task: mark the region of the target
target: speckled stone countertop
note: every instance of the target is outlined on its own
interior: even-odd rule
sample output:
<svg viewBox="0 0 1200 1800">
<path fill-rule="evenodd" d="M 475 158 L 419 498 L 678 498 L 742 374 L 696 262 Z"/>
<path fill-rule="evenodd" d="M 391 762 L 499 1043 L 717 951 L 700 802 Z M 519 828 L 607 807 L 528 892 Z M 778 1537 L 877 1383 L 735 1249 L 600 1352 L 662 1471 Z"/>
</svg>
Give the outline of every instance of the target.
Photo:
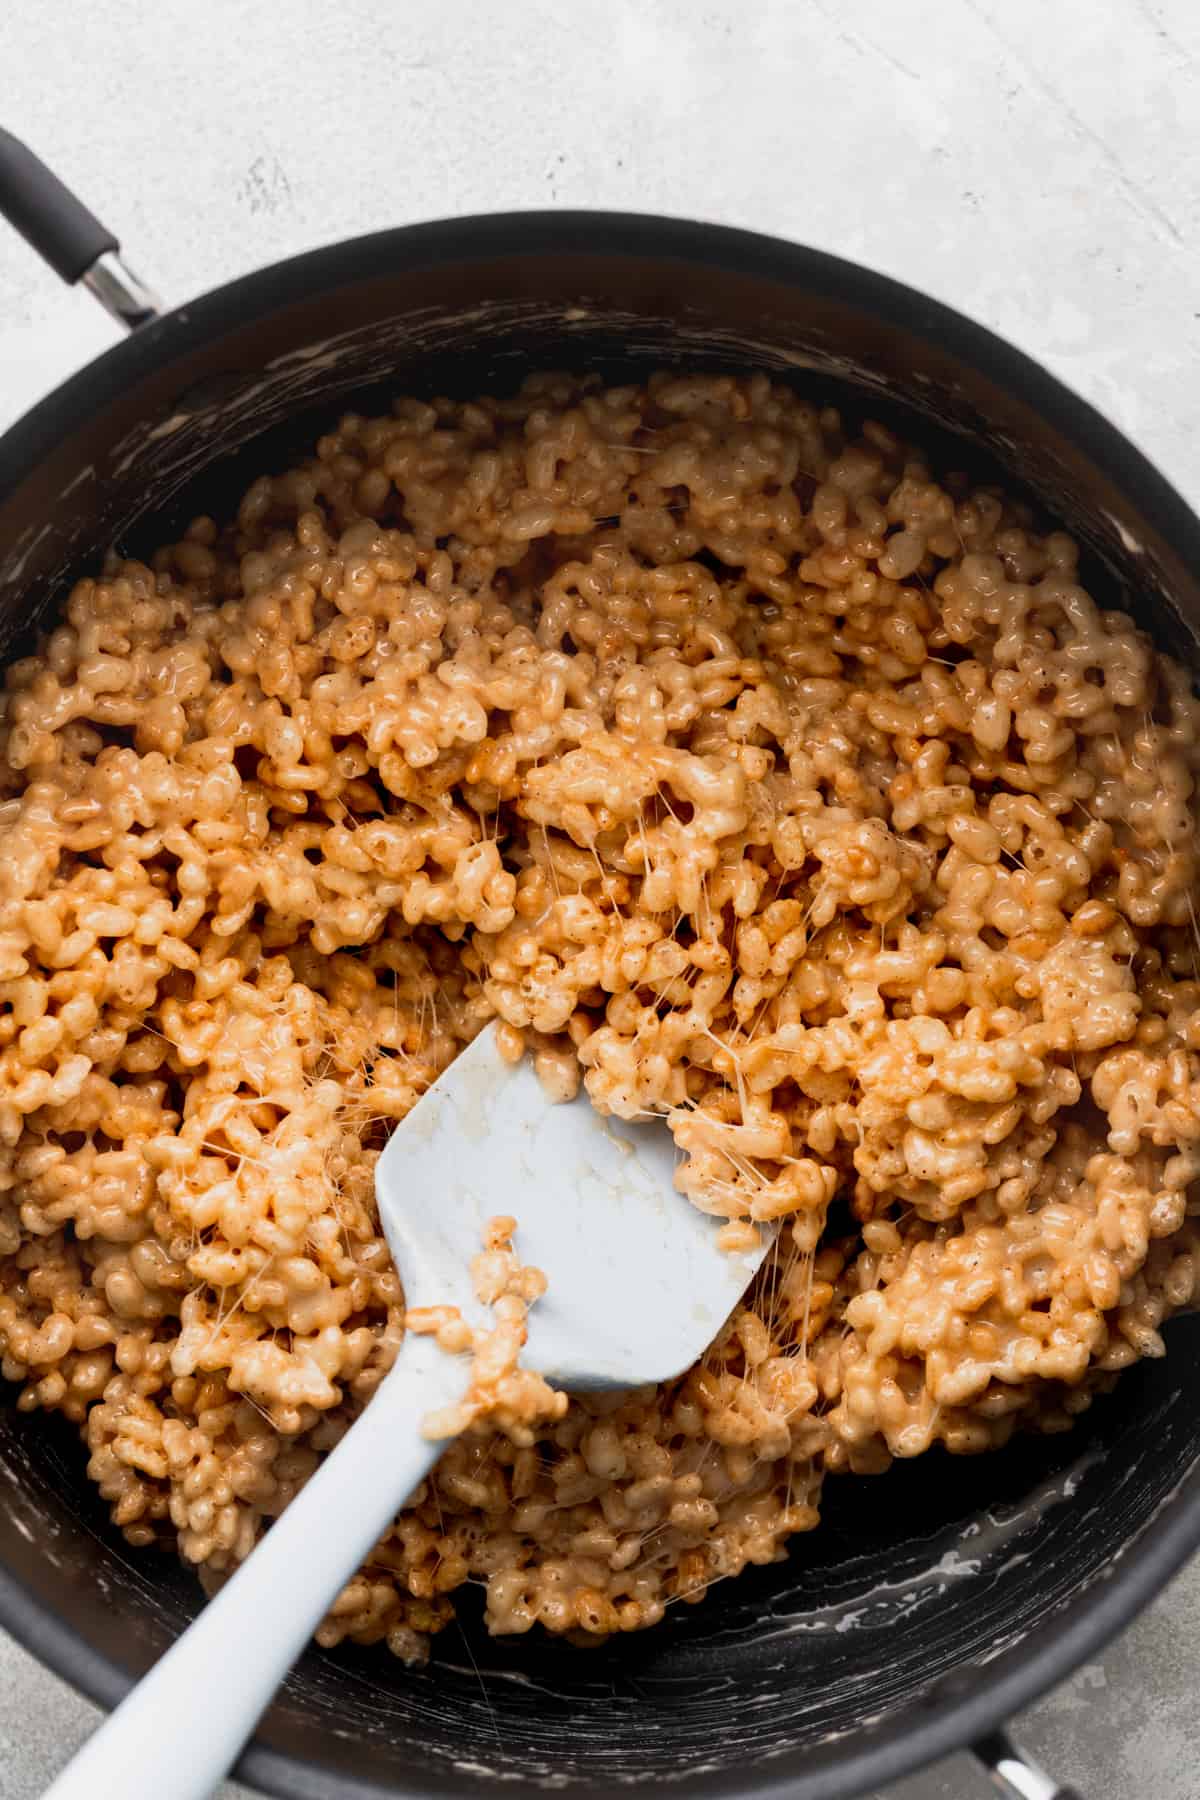
<svg viewBox="0 0 1200 1800">
<path fill-rule="evenodd" d="M 131 264 L 173 302 L 276 258 L 354 233 L 445 214 L 536 206 L 611 206 L 689 215 L 776 232 L 875 265 L 973 314 L 1048 365 L 1128 431 L 1193 500 L 1200 498 L 1200 433 L 1193 428 L 1200 291 L 1200 140 L 1195 131 L 1200 11 L 1194 0 L 838 0 L 548 0 L 281 0 L 255 9 L 232 0 L 4 0 L 0 15 L 3 122 L 29 139 L 121 235 Z M 1019 1736 L 1059 1775 L 1096 1800 L 1200 1800 L 1195 1693 L 1200 1660 L 1200 1562 L 1114 1646 L 1016 1723 Z M 111 341 L 113 328 L 86 298 L 62 289 L 12 235 L 0 230 L 0 427 Z M 0 1800 L 33 1800 L 92 1726 L 96 1713 L 10 1641 L 0 1638 Z M 886 1800 L 985 1800 L 989 1785 L 965 1756 L 891 1788 Z"/>
</svg>

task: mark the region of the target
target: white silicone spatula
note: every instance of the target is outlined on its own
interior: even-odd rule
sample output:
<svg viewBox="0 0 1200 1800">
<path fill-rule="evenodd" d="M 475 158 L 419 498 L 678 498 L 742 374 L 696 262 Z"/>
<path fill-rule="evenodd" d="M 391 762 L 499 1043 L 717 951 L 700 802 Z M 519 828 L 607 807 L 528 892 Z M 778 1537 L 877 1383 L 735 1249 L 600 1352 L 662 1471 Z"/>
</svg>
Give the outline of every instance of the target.
<svg viewBox="0 0 1200 1800">
<path fill-rule="evenodd" d="M 570 1391 L 616 1389 L 663 1381 L 685 1370 L 714 1338 L 766 1254 L 730 1255 L 715 1244 L 719 1224 L 673 1190 L 674 1145 L 662 1124 L 625 1125 L 597 1114 L 585 1099 L 550 1106 L 528 1060 L 513 1066 L 502 1060 L 489 1027 L 430 1089 L 396 1131 L 378 1164 L 376 1186 L 381 1219 L 411 1307 L 456 1305 L 473 1324 L 486 1323 L 469 1275 L 485 1222 L 500 1213 L 515 1216 L 519 1257 L 545 1271 L 550 1287 L 531 1313 L 524 1363 Z M 468 1360 L 442 1352 L 432 1338 L 410 1335 L 369 1406 L 237 1572 L 83 1748 L 48 1792 L 47 1800 L 203 1800 L 232 1765 L 277 1687 L 340 1591 L 437 1459 L 443 1446 L 421 1435 L 425 1416 L 462 1398 L 468 1379 Z"/>
</svg>

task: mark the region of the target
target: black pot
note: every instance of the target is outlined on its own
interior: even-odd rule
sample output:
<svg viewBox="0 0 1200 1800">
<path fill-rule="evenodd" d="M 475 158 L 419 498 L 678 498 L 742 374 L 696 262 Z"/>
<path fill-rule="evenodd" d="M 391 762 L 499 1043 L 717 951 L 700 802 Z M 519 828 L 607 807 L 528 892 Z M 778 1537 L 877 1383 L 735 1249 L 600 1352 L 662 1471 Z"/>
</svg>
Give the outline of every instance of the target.
<svg viewBox="0 0 1200 1800">
<path fill-rule="evenodd" d="M 116 243 L 11 141 L 0 141 L 0 205 L 70 280 L 84 278 L 119 313 L 147 318 L 135 334 L 64 385 L 0 440 L 0 648 L 16 655 L 71 580 L 115 540 L 137 552 L 194 510 L 221 511 L 251 474 L 280 463 L 338 410 L 402 391 L 466 394 L 512 388 L 530 368 L 574 366 L 629 378 L 661 365 L 768 371 L 857 415 L 881 416 L 948 461 L 1026 488 L 1087 545 L 1092 592 L 1129 608 L 1175 656 L 1194 661 L 1200 626 L 1200 522 L 1146 460 L 1095 411 L 989 332 L 901 285 L 823 254 L 733 230 L 633 215 L 556 213 L 471 218 L 387 232 L 295 258 L 157 318 L 116 257 Z M 1021 1440 L 998 1455 L 968 1460 L 930 1453 L 876 1480 L 830 1480 L 823 1524 L 781 1564 L 719 1587 L 697 1608 L 675 1608 L 655 1631 L 585 1654 L 537 1636 L 490 1641 L 472 1612 L 436 1641 L 430 1669 L 413 1674 L 379 1653 L 309 1651 L 288 1680 L 240 1765 L 246 1780 L 287 1800 L 566 1790 L 583 1798 L 638 1784 L 675 1783 L 690 1793 L 838 1800 L 973 1742 L 993 1765 L 1007 1752 L 995 1728 L 1092 1655 L 1147 1603 L 1200 1541 L 1200 1328 L 1186 1319 L 1170 1326 L 1168 1359 L 1139 1365 L 1065 1437 Z M 0 1410 L 0 1621 L 56 1670 L 104 1705 L 114 1704 L 198 1609 L 199 1587 L 172 1561 L 126 1549 L 89 1489 L 74 1433 Z M 1014 1758 L 1006 1793 L 1051 1794 Z"/>
</svg>

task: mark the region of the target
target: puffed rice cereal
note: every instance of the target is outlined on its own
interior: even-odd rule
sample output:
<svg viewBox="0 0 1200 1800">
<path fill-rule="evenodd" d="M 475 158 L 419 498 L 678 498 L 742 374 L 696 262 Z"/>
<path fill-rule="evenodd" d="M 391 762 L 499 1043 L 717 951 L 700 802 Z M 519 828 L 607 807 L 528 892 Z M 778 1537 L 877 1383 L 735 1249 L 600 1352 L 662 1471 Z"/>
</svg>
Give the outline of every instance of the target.
<svg viewBox="0 0 1200 1800">
<path fill-rule="evenodd" d="M 373 1165 L 390 1129 L 490 1017 L 561 1097 L 583 1085 L 602 1112 L 663 1116 L 682 1153 L 678 1186 L 737 1246 L 779 1232 L 759 1280 L 698 1365 L 661 1389 L 566 1400 L 517 1365 L 524 1309 L 539 1287 L 496 1220 L 479 1277 L 499 1310 L 490 1350 L 437 1310 L 406 1322 L 476 1356 L 464 1403 L 429 1429 L 460 1434 L 328 1614 L 319 1641 L 377 1643 L 420 1661 L 465 1581 L 483 1583 L 493 1632 L 543 1628 L 585 1639 L 644 1627 L 815 1526 L 826 1472 L 874 1473 L 939 1441 L 955 1453 L 997 1448 L 1017 1429 L 1060 1430 L 1136 1358 L 1163 1355 L 1162 1321 L 1194 1300 L 1199 1272 L 1200 1040 L 1195 792 L 1200 715 L 1187 675 L 1079 583 L 1076 545 L 995 490 L 932 475 L 919 453 L 871 423 L 860 434 L 768 379 L 661 375 L 639 388 L 543 375 L 505 402 L 398 401 L 387 418 L 345 417 L 299 468 L 255 481 L 231 524 L 202 517 L 148 565 L 116 557 L 76 588 L 38 652 L 9 668 L 0 725 L 0 1370 L 26 1410 L 60 1411 L 81 1429 L 93 1478 L 132 1545 L 173 1545 L 211 1586 L 238 1564 L 368 1402 L 404 1339 L 405 1301 L 373 1205 Z"/>
</svg>

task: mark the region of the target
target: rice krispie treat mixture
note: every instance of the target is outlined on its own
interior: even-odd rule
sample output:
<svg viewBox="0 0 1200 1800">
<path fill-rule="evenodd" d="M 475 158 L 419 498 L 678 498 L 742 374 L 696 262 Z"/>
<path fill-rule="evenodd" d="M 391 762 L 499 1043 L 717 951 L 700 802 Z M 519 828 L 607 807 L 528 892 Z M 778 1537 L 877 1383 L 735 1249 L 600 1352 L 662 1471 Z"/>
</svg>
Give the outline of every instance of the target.
<svg viewBox="0 0 1200 1800">
<path fill-rule="evenodd" d="M 26 1408 L 61 1411 L 84 1435 L 91 1475 L 131 1544 L 173 1547 L 211 1583 L 237 1565 L 369 1400 L 403 1340 L 405 1300 L 373 1207 L 373 1165 L 390 1129 L 490 1017 L 520 1037 L 551 1087 L 624 1117 L 661 1114 L 679 1146 L 681 1194 L 722 1218 L 729 1245 L 779 1232 L 758 1282 L 699 1365 L 661 1389 L 563 1402 L 505 1362 L 504 1415 L 466 1396 L 459 1436 L 334 1607 L 321 1631 L 420 1659 L 466 1581 L 485 1585 L 490 1629 L 599 1635 L 646 1626 L 814 1526 L 827 1472 L 871 1473 L 939 1443 L 958 1453 L 1000 1447 L 1016 1428 L 1060 1429 L 1135 1358 L 1163 1354 L 1162 1321 L 1196 1291 L 1200 1049 L 1195 796 L 1200 714 L 1185 674 L 1079 584 L 1074 544 L 995 492 L 932 475 L 919 454 L 871 424 L 860 435 L 768 380 L 662 375 L 643 389 L 542 376 L 506 402 L 397 402 L 389 418 L 346 417 L 300 468 L 256 481 L 231 525 L 202 518 L 149 566 L 117 559 L 76 589 L 38 653 L 9 670 L 0 740 L 0 1368 Z M 534 1297 L 500 1231 L 496 1295 Z"/>
</svg>

